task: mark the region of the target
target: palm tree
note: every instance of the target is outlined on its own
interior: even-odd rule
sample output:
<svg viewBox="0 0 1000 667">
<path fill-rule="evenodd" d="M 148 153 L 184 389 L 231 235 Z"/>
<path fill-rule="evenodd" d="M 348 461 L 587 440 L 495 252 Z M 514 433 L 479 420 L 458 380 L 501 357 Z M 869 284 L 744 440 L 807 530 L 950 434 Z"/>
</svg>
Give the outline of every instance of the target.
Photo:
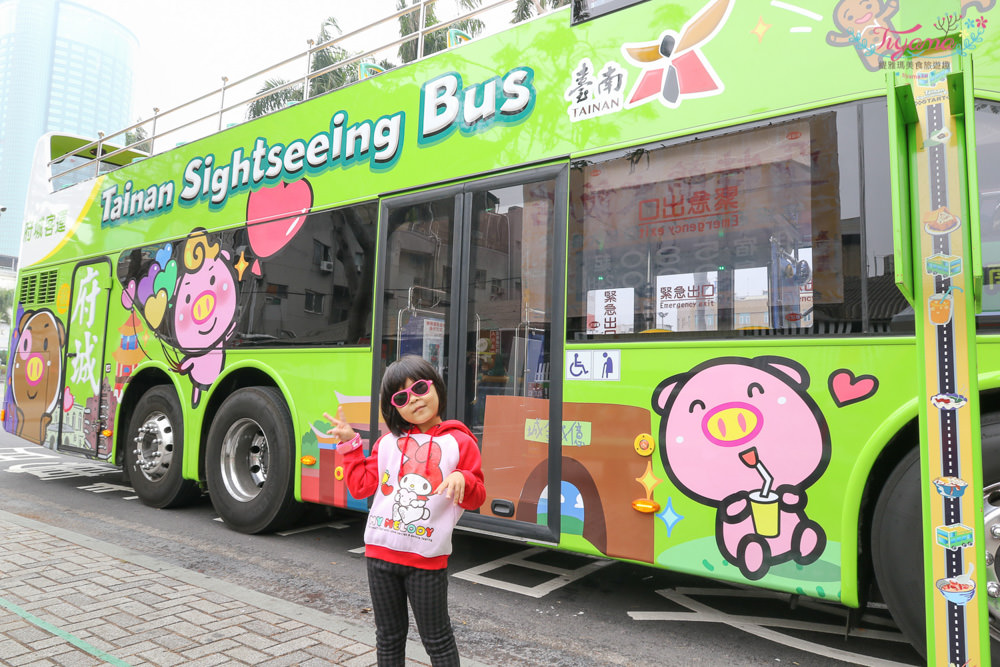
<svg viewBox="0 0 1000 667">
<path fill-rule="evenodd" d="M 518 23 L 527 20 L 533 16 L 540 15 L 546 11 L 570 4 L 570 0 L 518 0 L 513 11 L 512 23 Z"/>
<path fill-rule="evenodd" d="M 447 28 L 428 33 L 424 36 L 422 57 L 447 48 Z M 417 33 L 420 13 L 416 10 L 399 17 L 400 29 L 400 35 L 405 36 Z M 485 27 L 482 21 L 478 19 L 465 19 L 447 26 L 461 30 L 472 36 L 479 34 Z M 403 64 L 417 59 L 418 37 L 412 39 L 399 47 L 399 56 Z M 439 23 L 435 13 L 433 5 L 428 5 L 424 17 L 424 27 L 430 27 Z M 455 0 L 460 9 L 469 10 L 475 9 L 481 5 L 482 0 Z M 407 6 L 407 0 L 397 0 L 396 10 L 401 10 Z M 420 0 L 412 0 L 412 6 L 419 5 Z"/>
<path fill-rule="evenodd" d="M 250 119 L 266 115 L 302 100 L 302 88 L 281 79 L 267 79 L 257 94 L 263 95 L 249 105 L 246 116 Z M 340 67 L 309 80 L 309 98 L 315 97 L 325 92 L 339 88 L 357 80 L 357 70 L 353 67 Z M 350 58 L 351 54 L 338 45 L 332 45 L 311 53 L 310 72 L 317 72 Z M 338 34 L 342 32 L 335 17 L 328 17 L 321 25 L 317 43 L 322 44 L 332 39 L 331 28 Z M 267 91 L 275 91 L 266 96 Z"/>
<path fill-rule="evenodd" d="M 12 320 L 12 312 L 14 301 L 14 289 L 7 288 L 5 289 L 0 289 L 0 323 L 11 324 Z"/>
<path fill-rule="evenodd" d="M 302 89 L 296 84 L 280 79 L 268 79 L 257 93 L 260 97 L 249 105 L 247 111 L 247 119 L 258 118 L 298 102 L 302 101 Z M 359 77 L 357 67 L 350 66 L 333 69 L 321 75 L 310 79 L 308 97 L 311 98 L 357 81 Z M 312 53 L 310 72 L 316 72 L 349 59 L 355 55 L 336 45 L 332 45 Z M 425 35 L 423 55 L 427 55 L 447 48 L 447 30 L 443 29 Z M 416 33 L 419 20 L 419 11 L 415 10 L 399 17 L 401 37 Z M 475 19 L 467 19 L 450 24 L 448 28 L 457 28 L 472 36 L 479 34 L 485 26 L 482 21 Z M 331 28 L 338 34 L 342 32 L 335 17 L 329 17 L 322 23 L 317 43 L 325 43 L 332 38 Z M 418 39 L 414 38 L 399 47 L 399 56 L 402 63 L 416 60 Z M 433 10 L 433 5 L 429 5 L 424 16 L 424 26 L 433 26 L 439 22 Z M 455 0 L 460 8 L 470 10 L 480 6 L 483 0 Z M 384 59 L 376 63 L 383 70 L 393 69 L 397 64 Z M 407 0 L 397 0 L 397 10 L 407 7 Z M 414 7 L 421 0 L 412 0 Z M 550 4 L 559 0 L 547 0 Z M 568 0 L 561 0 L 564 5 Z"/>
<path fill-rule="evenodd" d="M 135 150 L 151 153 L 152 144 L 143 126 L 139 125 L 132 131 L 126 133 L 125 138 L 125 143 Z M 136 122 L 142 122 L 141 116 Z"/>
</svg>

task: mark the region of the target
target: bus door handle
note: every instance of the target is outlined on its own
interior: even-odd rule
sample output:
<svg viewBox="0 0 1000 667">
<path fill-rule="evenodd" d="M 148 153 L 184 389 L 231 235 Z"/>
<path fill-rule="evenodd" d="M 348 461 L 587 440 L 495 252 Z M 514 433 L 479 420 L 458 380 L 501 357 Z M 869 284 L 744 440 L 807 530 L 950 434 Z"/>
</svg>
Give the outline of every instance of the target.
<svg viewBox="0 0 1000 667">
<path fill-rule="evenodd" d="M 473 355 L 474 359 L 473 386 L 473 391 L 472 402 L 474 405 L 477 401 L 479 380 L 479 356 L 478 345 L 481 333 L 481 319 L 478 313 L 474 313 L 475 321 L 475 335 Z"/>
</svg>

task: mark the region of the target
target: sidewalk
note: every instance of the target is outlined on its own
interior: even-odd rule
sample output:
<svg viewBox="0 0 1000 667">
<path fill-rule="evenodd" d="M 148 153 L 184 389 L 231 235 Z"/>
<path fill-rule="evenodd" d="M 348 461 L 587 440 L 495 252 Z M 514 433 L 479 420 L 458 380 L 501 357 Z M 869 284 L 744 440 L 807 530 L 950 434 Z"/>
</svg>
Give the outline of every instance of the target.
<svg viewBox="0 0 1000 667">
<path fill-rule="evenodd" d="M 160 666 L 259 665 L 339 665 L 365 667 L 376 664 L 374 629 L 154 559 L 121 547 L 0 510 L 0 664 L 15 666 L 70 665 Z M 427 665 L 430 661 L 417 640 L 407 645 L 408 665 Z M 463 665 L 482 665 L 463 658 Z"/>
</svg>

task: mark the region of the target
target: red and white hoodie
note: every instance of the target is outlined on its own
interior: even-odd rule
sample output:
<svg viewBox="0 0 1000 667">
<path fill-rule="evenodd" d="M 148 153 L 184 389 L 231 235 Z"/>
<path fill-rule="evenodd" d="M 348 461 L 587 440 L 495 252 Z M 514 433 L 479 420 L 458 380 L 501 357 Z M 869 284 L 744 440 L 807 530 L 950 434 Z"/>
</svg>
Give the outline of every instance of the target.
<svg viewBox="0 0 1000 667">
<path fill-rule="evenodd" d="M 444 569 L 452 549 L 451 537 L 455 526 L 465 509 L 477 509 L 486 500 L 480 454 L 475 437 L 463 423 L 448 419 L 425 432 L 414 428 L 398 437 L 388 432 L 376 442 L 369 457 L 364 457 L 359 442 L 349 451 L 344 447 L 345 476 L 348 488 L 354 497 L 363 498 L 374 494 L 365 534 L 366 556 L 423 569 Z M 457 469 L 466 478 L 463 502 L 458 506 L 443 494 L 432 494 L 444 478 Z"/>
</svg>

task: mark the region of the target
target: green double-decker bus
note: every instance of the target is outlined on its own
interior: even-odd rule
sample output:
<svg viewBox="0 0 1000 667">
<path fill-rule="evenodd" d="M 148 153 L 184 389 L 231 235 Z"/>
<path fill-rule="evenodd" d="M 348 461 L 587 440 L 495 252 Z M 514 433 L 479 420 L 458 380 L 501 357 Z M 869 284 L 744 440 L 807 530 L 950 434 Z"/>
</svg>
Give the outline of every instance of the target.
<svg viewBox="0 0 1000 667">
<path fill-rule="evenodd" d="M 404 355 L 420 355 L 437 367 L 447 383 L 448 415 L 470 426 L 481 448 L 488 500 L 459 525 L 499 536 L 860 606 L 880 597 L 921 652 L 932 611 L 922 573 L 931 568 L 949 627 L 940 629 L 932 662 L 977 663 L 1000 620 L 1000 583 L 993 563 L 1000 537 L 1000 213 L 1000 26 L 991 0 L 797 3 L 709 0 L 582 2 L 483 37 L 174 148 L 150 153 L 52 134 L 39 141 L 26 212 L 3 419 L 5 429 L 39 445 L 123 466 L 143 503 L 164 509 L 190 502 L 206 489 L 224 523 L 247 534 L 273 531 L 292 522 L 306 502 L 365 511 L 369 501 L 350 496 L 326 414 L 341 408 L 369 447 L 384 428 L 374 396 L 386 365 Z M 393 471 L 379 492 L 392 493 Z"/>
</svg>

